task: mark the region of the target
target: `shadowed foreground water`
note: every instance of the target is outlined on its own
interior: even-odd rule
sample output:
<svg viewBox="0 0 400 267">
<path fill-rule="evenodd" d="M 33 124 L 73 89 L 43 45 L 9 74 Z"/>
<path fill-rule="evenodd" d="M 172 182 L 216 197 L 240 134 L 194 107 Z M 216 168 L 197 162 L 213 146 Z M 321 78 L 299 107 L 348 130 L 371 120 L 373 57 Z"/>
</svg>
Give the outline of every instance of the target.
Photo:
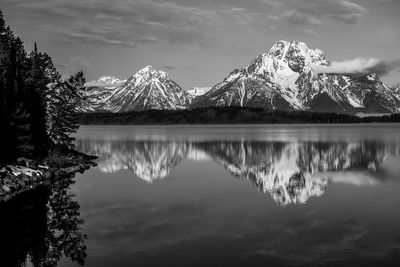
<svg viewBox="0 0 400 267">
<path fill-rule="evenodd" d="M 59 266 L 75 266 L 82 262 L 87 266 L 335 266 L 398 266 L 400 262 L 400 125 L 379 125 L 317 126 L 172 126 L 158 127 L 140 126 L 84 127 L 80 129 L 76 144 L 79 151 L 99 156 L 98 166 L 75 178 L 76 183 L 69 182 L 42 189 L 45 193 L 35 192 L 0 207 L 1 214 L 11 214 L 2 223 L 8 230 L 3 241 L 18 240 L 3 253 L 9 258 L 39 266 L 45 262 L 53 265 L 58 262 Z"/>
</svg>

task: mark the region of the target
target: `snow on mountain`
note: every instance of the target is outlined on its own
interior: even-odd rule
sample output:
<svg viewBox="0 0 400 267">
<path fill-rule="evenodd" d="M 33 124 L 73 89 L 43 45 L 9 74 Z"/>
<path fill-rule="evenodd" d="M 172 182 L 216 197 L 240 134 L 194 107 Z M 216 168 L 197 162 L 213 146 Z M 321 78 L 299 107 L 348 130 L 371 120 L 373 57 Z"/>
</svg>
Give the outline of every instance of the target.
<svg viewBox="0 0 400 267">
<path fill-rule="evenodd" d="M 195 97 L 201 96 L 205 94 L 210 90 L 211 90 L 212 87 L 195 87 L 193 88 L 192 88 L 186 91 L 189 93 L 189 94 Z"/>
<path fill-rule="evenodd" d="M 394 92 L 398 97 L 400 100 L 400 84 L 396 84 L 398 85 L 395 85 L 392 89 Z"/>
<path fill-rule="evenodd" d="M 352 77 L 339 74 L 333 74 L 319 73 L 318 69 L 331 66 L 323 51 L 318 49 L 310 49 L 305 43 L 296 41 L 290 42 L 282 40 L 275 43 L 267 53 L 260 54 L 247 66 L 233 71 L 221 82 L 211 88 L 201 87 L 184 90 L 163 71 L 158 71 L 150 66 L 144 68 L 128 79 L 123 81 L 114 77 L 106 76 L 87 84 L 86 100 L 77 110 L 87 112 L 99 111 L 124 112 L 133 110 L 164 109 L 168 110 L 214 106 L 242 106 L 284 110 L 305 110 L 309 111 L 357 114 L 384 114 L 400 112 L 400 89 L 390 88 L 383 83 L 376 74 L 359 77 Z"/>
<path fill-rule="evenodd" d="M 104 111 L 113 112 L 120 112 L 156 109 L 162 110 L 171 109 L 183 109 L 187 107 L 194 97 L 184 90 L 175 82 L 170 78 L 166 72 L 156 70 L 149 65 L 136 73 L 127 80 L 121 80 L 117 78 L 109 76 L 103 77 L 96 81 L 86 84 L 86 90 L 83 96 L 86 100 L 78 110 L 84 112 Z"/>
<path fill-rule="evenodd" d="M 115 77 L 111 76 L 104 76 L 96 80 L 85 84 L 85 89 L 83 93 L 83 100 L 82 105 L 76 108 L 80 112 L 87 112 L 104 111 L 104 105 L 110 96 L 114 93 L 115 89 L 127 80 L 121 80 Z"/>
<path fill-rule="evenodd" d="M 107 100 L 105 104 L 105 109 L 114 112 L 123 112 L 133 110 L 140 110 L 157 109 L 161 110 L 166 109 L 184 109 L 189 103 L 191 98 L 189 94 L 170 78 L 166 72 L 156 70 L 150 66 L 147 66 L 139 71 L 130 78 L 122 85 L 115 90 L 111 96 Z"/>
<path fill-rule="evenodd" d="M 193 103 L 193 107 L 222 106 L 238 106 L 261 107 L 270 109 L 291 110 L 306 110 L 322 112 L 354 113 L 358 111 L 384 113 L 400 112 L 400 98 L 384 84 L 380 80 L 375 74 L 359 78 L 353 78 L 342 75 L 320 74 L 314 71 L 314 66 L 330 66 L 330 62 L 326 58 L 324 52 L 318 49 L 309 49 L 305 43 L 296 41 L 290 42 L 281 40 L 274 44 L 268 53 L 258 55 L 248 66 L 233 71 L 220 83 L 216 85 L 204 95 L 200 97 Z"/>
</svg>

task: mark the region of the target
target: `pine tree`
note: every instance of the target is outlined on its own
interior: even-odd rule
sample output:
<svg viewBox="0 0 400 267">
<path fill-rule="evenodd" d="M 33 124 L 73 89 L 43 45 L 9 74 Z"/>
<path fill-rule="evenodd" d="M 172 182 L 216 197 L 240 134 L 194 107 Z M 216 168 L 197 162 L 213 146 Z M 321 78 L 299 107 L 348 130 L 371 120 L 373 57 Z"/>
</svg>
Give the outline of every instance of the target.
<svg viewBox="0 0 400 267">
<path fill-rule="evenodd" d="M 36 42 L 35 44 L 35 49 L 29 54 L 28 63 L 29 69 L 25 83 L 26 90 L 25 91 L 25 97 L 24 101 L 26 104 L 27 109 L 30 114 L 30 120 L 32 135 L 32 140 L 34 148 L 34 154 L 38 156 L 46 156 L 49 146 L 49 141 L 46 129 L 46 104 L 47 84 L 49 83 L 49 79 L 46 74 L 46 67 L 43 54 L 38 52 Z"/>
<path fill-rule="evenodd" d="M 74 143 L 73 145 L 74 138 L 71 136 L 76 132 L 79 127 L 79 120 L 76 113 L 76 107 L 79 105 L 82 98 L 81 93 L 84 88 L 85 80 L 84 73 L 81 71 L 70 77 L 66 82 L 61 80 L 50 86 L 49 100 L 49 110 L 48 114 L 50 115 L 49 122 L 50 120 L 48 132 L 52 141 L 56 144 L 65 146 L 73 149 Z"/>
<path fill-rule="evenodd" d="M 13 127 L 16 138 L 16 142 L 15 146 L 16 152 L 18 156 L 31 157 L 33 156 L 34 149 L 31 131 L 30 118 L 30 114 L 28 114 L 23 105 L 23 103 L 20 103 L 15 110 L 11 115 L 11 124 Z"/>
<path fill-rule="evenodd" d="M 49 55 L 39 52 L 36 42 L 32 52 L 27 56 L 22 41 L 16 37 L 4 21 L 3 15 L 0 9 L 0 127 L 3 135 L 0 139 L 0 161 L 6 161 L 20 156 L 45 157 L 52 145 L 59 145 L 73 148 L 73 140 L 71 136 L 79 128 L 76 108 L 81 102 L 81 91 L 84 87 L 85 79 L 82 71 L 72 76 L 67 80 L 63 80 L 54 65 Z"/>
<path fill-rule="evenodd" d="M 0 126 L 2 130 L 2 135 L 0 139 L 0 145 L 2 152 L 0 155 L 0 160 L 3 161 L 8 160 L 16 156 L 16 138 L 14 129 L 11 120 L 11 116 L 16 107 L 16 53 L 17 55 L 14 43 L 15 38 L 9 27 L 5 25 L 5 22 L 2 13 L 0 9 Z"/>
</svg>

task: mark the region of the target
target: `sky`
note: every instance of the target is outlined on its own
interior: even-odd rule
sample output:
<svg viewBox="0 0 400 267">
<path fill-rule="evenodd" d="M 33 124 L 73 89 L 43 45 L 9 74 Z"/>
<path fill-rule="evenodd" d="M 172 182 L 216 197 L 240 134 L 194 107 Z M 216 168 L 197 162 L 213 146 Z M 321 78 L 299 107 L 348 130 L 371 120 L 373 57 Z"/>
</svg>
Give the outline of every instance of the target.
<svg viewBox="0 0 400 267">
<path fill-rule="evenodd" d="M 247 65 L 260 53 L 266 53 L 277 40 L 296 40 L 305 42 L 312 49 L 318 48 L 324 51 L 330 61 L 350 60 L 360 57 L 391 61 L 400 59 L 400 0 L 351 0 L 347 1 L 335 0 L 0 0 L 0 6 L 7 22 L 16 34 L 22 38 L 28 51 L 32 49 L 35 41 L 40 49 L 51 55 L 61 73 L 70 74 L 81 69 L 85 72 L 88 81 L 97 79 L 101 76 L 110 75 L 125 79 L 144 67 L 150 65 L 157 69 L 166 71 L 179 84 L 184 88 L 212 86 L 221 81 L 233 70 Z M 380 78 L 390 86 L 400 83 L 400 68 Z"/>
</svg>

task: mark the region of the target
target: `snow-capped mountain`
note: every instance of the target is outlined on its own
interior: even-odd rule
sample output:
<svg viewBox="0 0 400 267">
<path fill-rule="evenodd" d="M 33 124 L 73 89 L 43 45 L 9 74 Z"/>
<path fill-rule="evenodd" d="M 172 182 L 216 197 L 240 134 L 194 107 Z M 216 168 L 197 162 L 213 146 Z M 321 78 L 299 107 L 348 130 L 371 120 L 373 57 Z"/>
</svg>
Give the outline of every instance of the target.
<svg viewBox="0 0 400 267">
<path fill-rule="evenodd" d="M 189 93 L 189 94 L 195 97 L 201 96 L 205 94 L 209 91 L 210 91 L 212 87 L 195 87 L 193 88 L 192 88 L 186 91 Z"/>
<path fill-rule="evenodd" d="M 216 85 L 208 92 L 193 103 L 193 107 L 222 106 L 237 106 L 260 107 L 271 109 L 290 110 L 307 110 L 321 112 L 329 112 L 352 113 L 360 112 L 391 113 L 400 112 L 400 96 L 396 94 L 388 87 L 374 74 L 359 78 L 352 78 L 347 76 L 334 74 L 319 74 L 314 70 L 315 66 L 330 66 L 331 64 L 326 58 L 324 52 L 318 49 L 309 49 L 305 43 L 296 41 L 290 42 L 281 40 L 275 43 L 268 53 L 258 55 L 248 66 L 233 71 L 220 83 Z"/>
<path fill-rule="evenodd" d="M 81 105 L 76 109 L 80 112 L 89 112 L 104 111 L 104 104 L 111 96 L 115 90 L 114 86 L 110 88 L 109 87 L 105 87 L 89 86 L 90 87 L 86 87 L 84 92 L 83 93 L 83 99 Z"/>
<path fill-rule="evenodd" d="M 201 87 L 184 90 L 163 71 L 158 71 L 150 66 L 144 68 L 125 81 L 111 76 L 106 76 L 87 84 L 86 100 L 78 110 L 85 112 L 101 111 L 120 112 L 154 109 L 179 109 L 214 106 L 236 106 L 259 107 L 268 109 L 289 110 L 305 110 L 317 112 L 327 112 L 357 114 L 380 114 L 400 112 L 400 89 L 390 88 L 383 83 L 376 74 L 359 77 L 354 77 L 338 74 L 319 73 L 318 69 L 331 66 L 323 51 L 316 49 L 310 49 L 305 43 L 296 41 L 290 42 L 281 40 L 275 43 L 267 53 L 260 54 L 246 67 L 234 70 L 220 83 L 211 88 Z"/>
<path fill-rule="evenodd" d="M 104 106 L 106 102 L 111 96 L 114 92 L 117 87 L 127 81 L 125 80 L 121 80 L 115 77 L 111 76 L 104 76 L 96 80 L 89 82 L 85 84 L 85 89 L 83 92 L 83 101 L 81 105 L 77 108 L 79 112 L 89 112 L 102 111 L 104 110 Z"/>
<path fill-rule="evenodd" d="M 128 79 L 123 81 L 113 77 L 103 77 L 98 81 L 108 85 L 102 87 L 94 86 L 88 86 L 85 95 L 89 100 L 84 103 L 80 110 L 88 112 L 98 111 L 121 112 L 153 109 L 166 110 L 183 109 L 187 107 L 194 97 L 184 90 L 175 82 L 170 78 L 166 72 L 155 70 L 152 66 L 147 66 L 136 73 Z M 92 82 L 87 85 L 96 84 Z"/>
<path fill-rule="evenodd" d="M 161 110 L 166 109 L 183 109 L 190 103 L 190 95 L 168 76 L 166 72 L 156 70 L 150 66 L 147 66 L 139 71 L 126 81 L 122 86 L 118 87 L 112 95 L 105 101 L 105 110 L 116 112 L 122 112 L 134 110 L 140 110 L 157 109 Z"/>
</svg>

